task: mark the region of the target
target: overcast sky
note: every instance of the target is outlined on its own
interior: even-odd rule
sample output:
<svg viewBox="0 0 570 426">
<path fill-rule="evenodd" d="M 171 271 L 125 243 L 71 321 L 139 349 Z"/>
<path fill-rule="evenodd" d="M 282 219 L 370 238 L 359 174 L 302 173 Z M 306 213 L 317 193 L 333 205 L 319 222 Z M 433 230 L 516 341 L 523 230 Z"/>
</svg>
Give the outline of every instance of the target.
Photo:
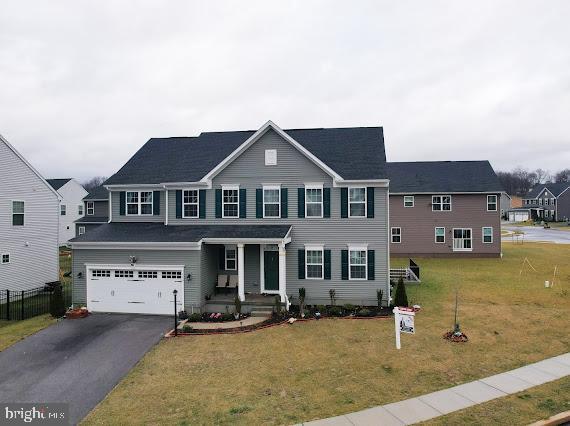
<svg viewBox="0 0 570 426">
<path fill-rule="evenodd" d="M 555 169 L 570 167 L 570 1 L 375 1 L 142 1 L 3 1 L 0 13 L 0 132 L 46 177 L 75 177 L 82 180 L 95 175 L 111 176 L 151 137 L 198 135 L 202 131 L 256 129 L 270 119 L 283 128 L 371 126 L 384 125 L 387 157 L 391 161 L 489 159 L 497 170 L 519 166 Z"/>
</svg>

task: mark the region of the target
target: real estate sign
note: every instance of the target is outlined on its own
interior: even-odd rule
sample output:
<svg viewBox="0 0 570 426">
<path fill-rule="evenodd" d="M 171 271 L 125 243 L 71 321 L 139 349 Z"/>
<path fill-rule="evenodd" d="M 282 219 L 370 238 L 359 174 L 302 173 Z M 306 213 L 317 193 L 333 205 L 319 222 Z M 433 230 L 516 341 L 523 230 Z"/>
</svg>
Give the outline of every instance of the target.
<svg viewBox="0 0 570 426">
<path fill-rule="evenodd" d="M 401 349 L 400 334 L 402 333 L 415 334 L 415 311 L 412 309 L 395 307 L 393 311 L 394 315 L 395 324 L 396 344 L 397 349 Z"/>
</svg>

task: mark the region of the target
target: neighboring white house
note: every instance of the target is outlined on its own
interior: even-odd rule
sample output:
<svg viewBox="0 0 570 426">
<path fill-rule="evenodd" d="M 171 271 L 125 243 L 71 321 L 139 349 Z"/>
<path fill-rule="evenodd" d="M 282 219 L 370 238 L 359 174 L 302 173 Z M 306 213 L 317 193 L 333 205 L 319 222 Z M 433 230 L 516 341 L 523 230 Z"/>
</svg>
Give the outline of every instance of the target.
<svg viewBox="0 0 570 426">
<path fill-rule="evenodd" d="M 39 287 L 59 279 L 58 236 L 59 212 L 59 195 L 44 179 L 4 138 L 0 136 L 0 206 L 0 290 L 24 290 Z"/>
<path fill-rule="evenodd" d="M 74 178 L 65 178 L 63 179 L 47 179 L 47 181 L 60 196 L 59 244 L 64 246 L 71 239 L 75 237 L 75 221 L 85 216 L 83 199 L 88 193 Z"/>
</svg>

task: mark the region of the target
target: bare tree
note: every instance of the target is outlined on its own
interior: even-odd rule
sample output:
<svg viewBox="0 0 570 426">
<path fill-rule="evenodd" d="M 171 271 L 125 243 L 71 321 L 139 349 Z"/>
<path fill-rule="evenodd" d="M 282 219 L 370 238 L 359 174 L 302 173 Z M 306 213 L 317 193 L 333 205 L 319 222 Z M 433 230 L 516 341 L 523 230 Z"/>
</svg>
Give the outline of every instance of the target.
<svg viewBox="0 0 570 426">
<path fill-rule="evenodd" d="M 556 174 L 554 180 L 558 183 L 570 183 L 570 169 L 564 169 L 557 173 Z"/>
<path fill-rule="evenodd" d="M 537 183 L 538 183 L 542 184 L 551 182 L 552 177 L 549 171 L 539 168 L 534 171 L 535 176 L 536 174 Z"/>
<path fill-rule="evenodd" d="M 102 176 L 98 176 L 91 178 L 83 183 L 82 185 L 86 191 L 90 192 L 94 189 L 101 185 L 107 178 Z"/>
</svg>

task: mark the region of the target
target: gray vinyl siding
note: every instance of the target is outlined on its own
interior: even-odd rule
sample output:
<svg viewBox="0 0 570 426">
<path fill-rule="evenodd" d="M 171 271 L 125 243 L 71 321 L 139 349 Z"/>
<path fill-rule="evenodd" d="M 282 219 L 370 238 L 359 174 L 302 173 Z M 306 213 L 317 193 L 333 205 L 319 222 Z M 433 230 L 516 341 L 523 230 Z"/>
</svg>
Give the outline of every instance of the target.
<svg viewBox="0 0 570 426">
<path fill-rule="evenodd" d="M 556 202 L 557 215 L 556 220 L 561 221 L 566 221 L 570 220 L 570 189 L 568 189 L 559 196 Z"/>
<path fill-rule="evenodd" d="M 87 215 L 87 204 L 89 200 L 84 202 L 84 212 L 85 212 L 84 216 L 88 218 L 91 216 L 96 217 L 104 217 L 108 218 L 109 214 L 109 208 L 108 201 L 93 201 L 94 205 L 94 214 L 92 215 Z"/>
<path fill-rule="evenodd" d="M 128 215 L 120 216 L 120 191 L 114 191 L 111 193 L 112 213 L 112 221 L 117 222 L 164 222 L 165 218 L 165 210 L 166 206 L 165 197 L 165 192 L 161 190 L 160 203 L 160 215 Z M 133 189 L 134 192 L 137 189 Z"/>
<path fill-rule="evenodd" d="M 432 211 L 432 195 L 415 195 L 413 207 L 404 207 L 404 195 L 390 195 L 390 227 L 401 227 L 401 243 L 390 243 L 390 254 L 404 256 L 499 256 L 501 251 L 500 211 L 487 212 L 487 194 L 452 194 L 452 211 Z M 473 251 L 469 252 L 454 252 L 452 248 L 453 239 L 452 228 L 471 228 Z M 482 244 L 482 227 L 493 227 L 493 244 Z M 435 227 L 445 227 L 445 243 L 435 243 Z"/>
<path fill-rule="evenodd" d="M 204 302 L 206 296 L 213 295 L 215 286 L 217 281 L 218 269 L 218 245 L 211 245 L 203 244 L 201 252 L 201 280 L 200 284 L 201 290 L 201 302 Z"/>
<path fill-rule="evenodd" d="M 24 290 L 42 286 L 46 283 L 59 280 L 58 239 L 59 215 L 59 202 L 57 196 L 44 181 L 33 172 L 4 142 L 0 140 L 0 181 L 2 185 L 0 191 L 0 253 L 10 253 L 10 264 L 0 264 L 0 290 Z M 25 201 L 25 213 L 24 226 L 12 226 L 12 200 Z"/>
<path fill-rule="evenodd" d="M 79 236 L 79 226 L 84 226 L 85 228 L 85 233 L 87 233 L 101 225 L 99 224 L 77 224 L 76 222 L 75 227 L 75 236 Z"/>
<path fill-rule="evenodd" d="M 175 190 L 169 193 L 169 225 L 182 224 L 289 224 L 293 226 L 291 235 L 292 241 L 287 247 L 286 276 L 287 294 L 297 297 L 299 287 L 306 287 L 307 303 L 329 303 L 329 289 L 335 289 L 339 301 L 370 304 L 376 302 L 376 289 L 382 288 L 387 298 L 389 278 L 387 196 L 387 188 L 375 188 L 375 218 L 340 218 L 340 188 L 332 188 L 332 178 L 271 130 L 213 179 L 213 189 L 207 191 L 206 219 L 176 219 Z M 348 244 L 368 244 L 368 248 L 375 251 L 375 281 L 355 281 L 341 280 L 341 250 L 346 249 Z M 324 244 L 324 248 L 331 250 L 332 275 L 331 280 L 314 280 L 298 279 L 297 251 L 304 248 L 304 244 Z M 322 183 L 331 189 L 331 218 L 297 218 L 297 189 L 306 183 Z M 288 219 L 256 219 L 255 192 L 263 184 L 281 184 L 281 188 L 288 188 Z M 223 184 L 238 184 L 247 192 L 247 219 L 215 219 L 215 190 Z M 256 250 L 246 247 L 246 290 L 259 286 L 259 262 L 256 270 L 253 260 L 255 256 L 247 256 Z M 265 149 L 277 149 L 277 166 L 264 166 Z M 251 257 L 252 263 L 249 272 L 247 263 Z"/>
<path fill-rule="evenodd" d="M 553 205 L 551 200 L 555 198 L 549 190 L 545 190 L 538 198 L 537 196 L 537 200 L 542 199 L 542 205 L 539 204 L 538 207 L 542 207 L 544 210 L 542 218 L 543 218 L 548 221 L 555 216 L 556 205 L 555 204 Z M 548 217 L 546 217 L 546 211 L 548 210 L 552 213 L 548 213 Z M 550 204 L 546 205 L 545 203 L 548 198 Z"/>
<path fill-rule="evenodd" d="M 201 251 L 197 250 L 120 250 L 94 249 L 80 249 L 74 248 L 72 257 L 73 267 L 73 301 L 74 305 L 86 304 L 86 269 L 85 264 L 128 264 L 130 256 L 136 256 L 138 265 L 185 265 L 184 277 L 191 273 L 191 280 L 185 279 L 184 289 L 185 297 L 184 303 L 185 309 L 190 311 L 194 308 L 201 306 L 203 298 L 201 288 Z M 79 272 L 83 273 L 81 278 L 77 277 Z"/>
</svg>

